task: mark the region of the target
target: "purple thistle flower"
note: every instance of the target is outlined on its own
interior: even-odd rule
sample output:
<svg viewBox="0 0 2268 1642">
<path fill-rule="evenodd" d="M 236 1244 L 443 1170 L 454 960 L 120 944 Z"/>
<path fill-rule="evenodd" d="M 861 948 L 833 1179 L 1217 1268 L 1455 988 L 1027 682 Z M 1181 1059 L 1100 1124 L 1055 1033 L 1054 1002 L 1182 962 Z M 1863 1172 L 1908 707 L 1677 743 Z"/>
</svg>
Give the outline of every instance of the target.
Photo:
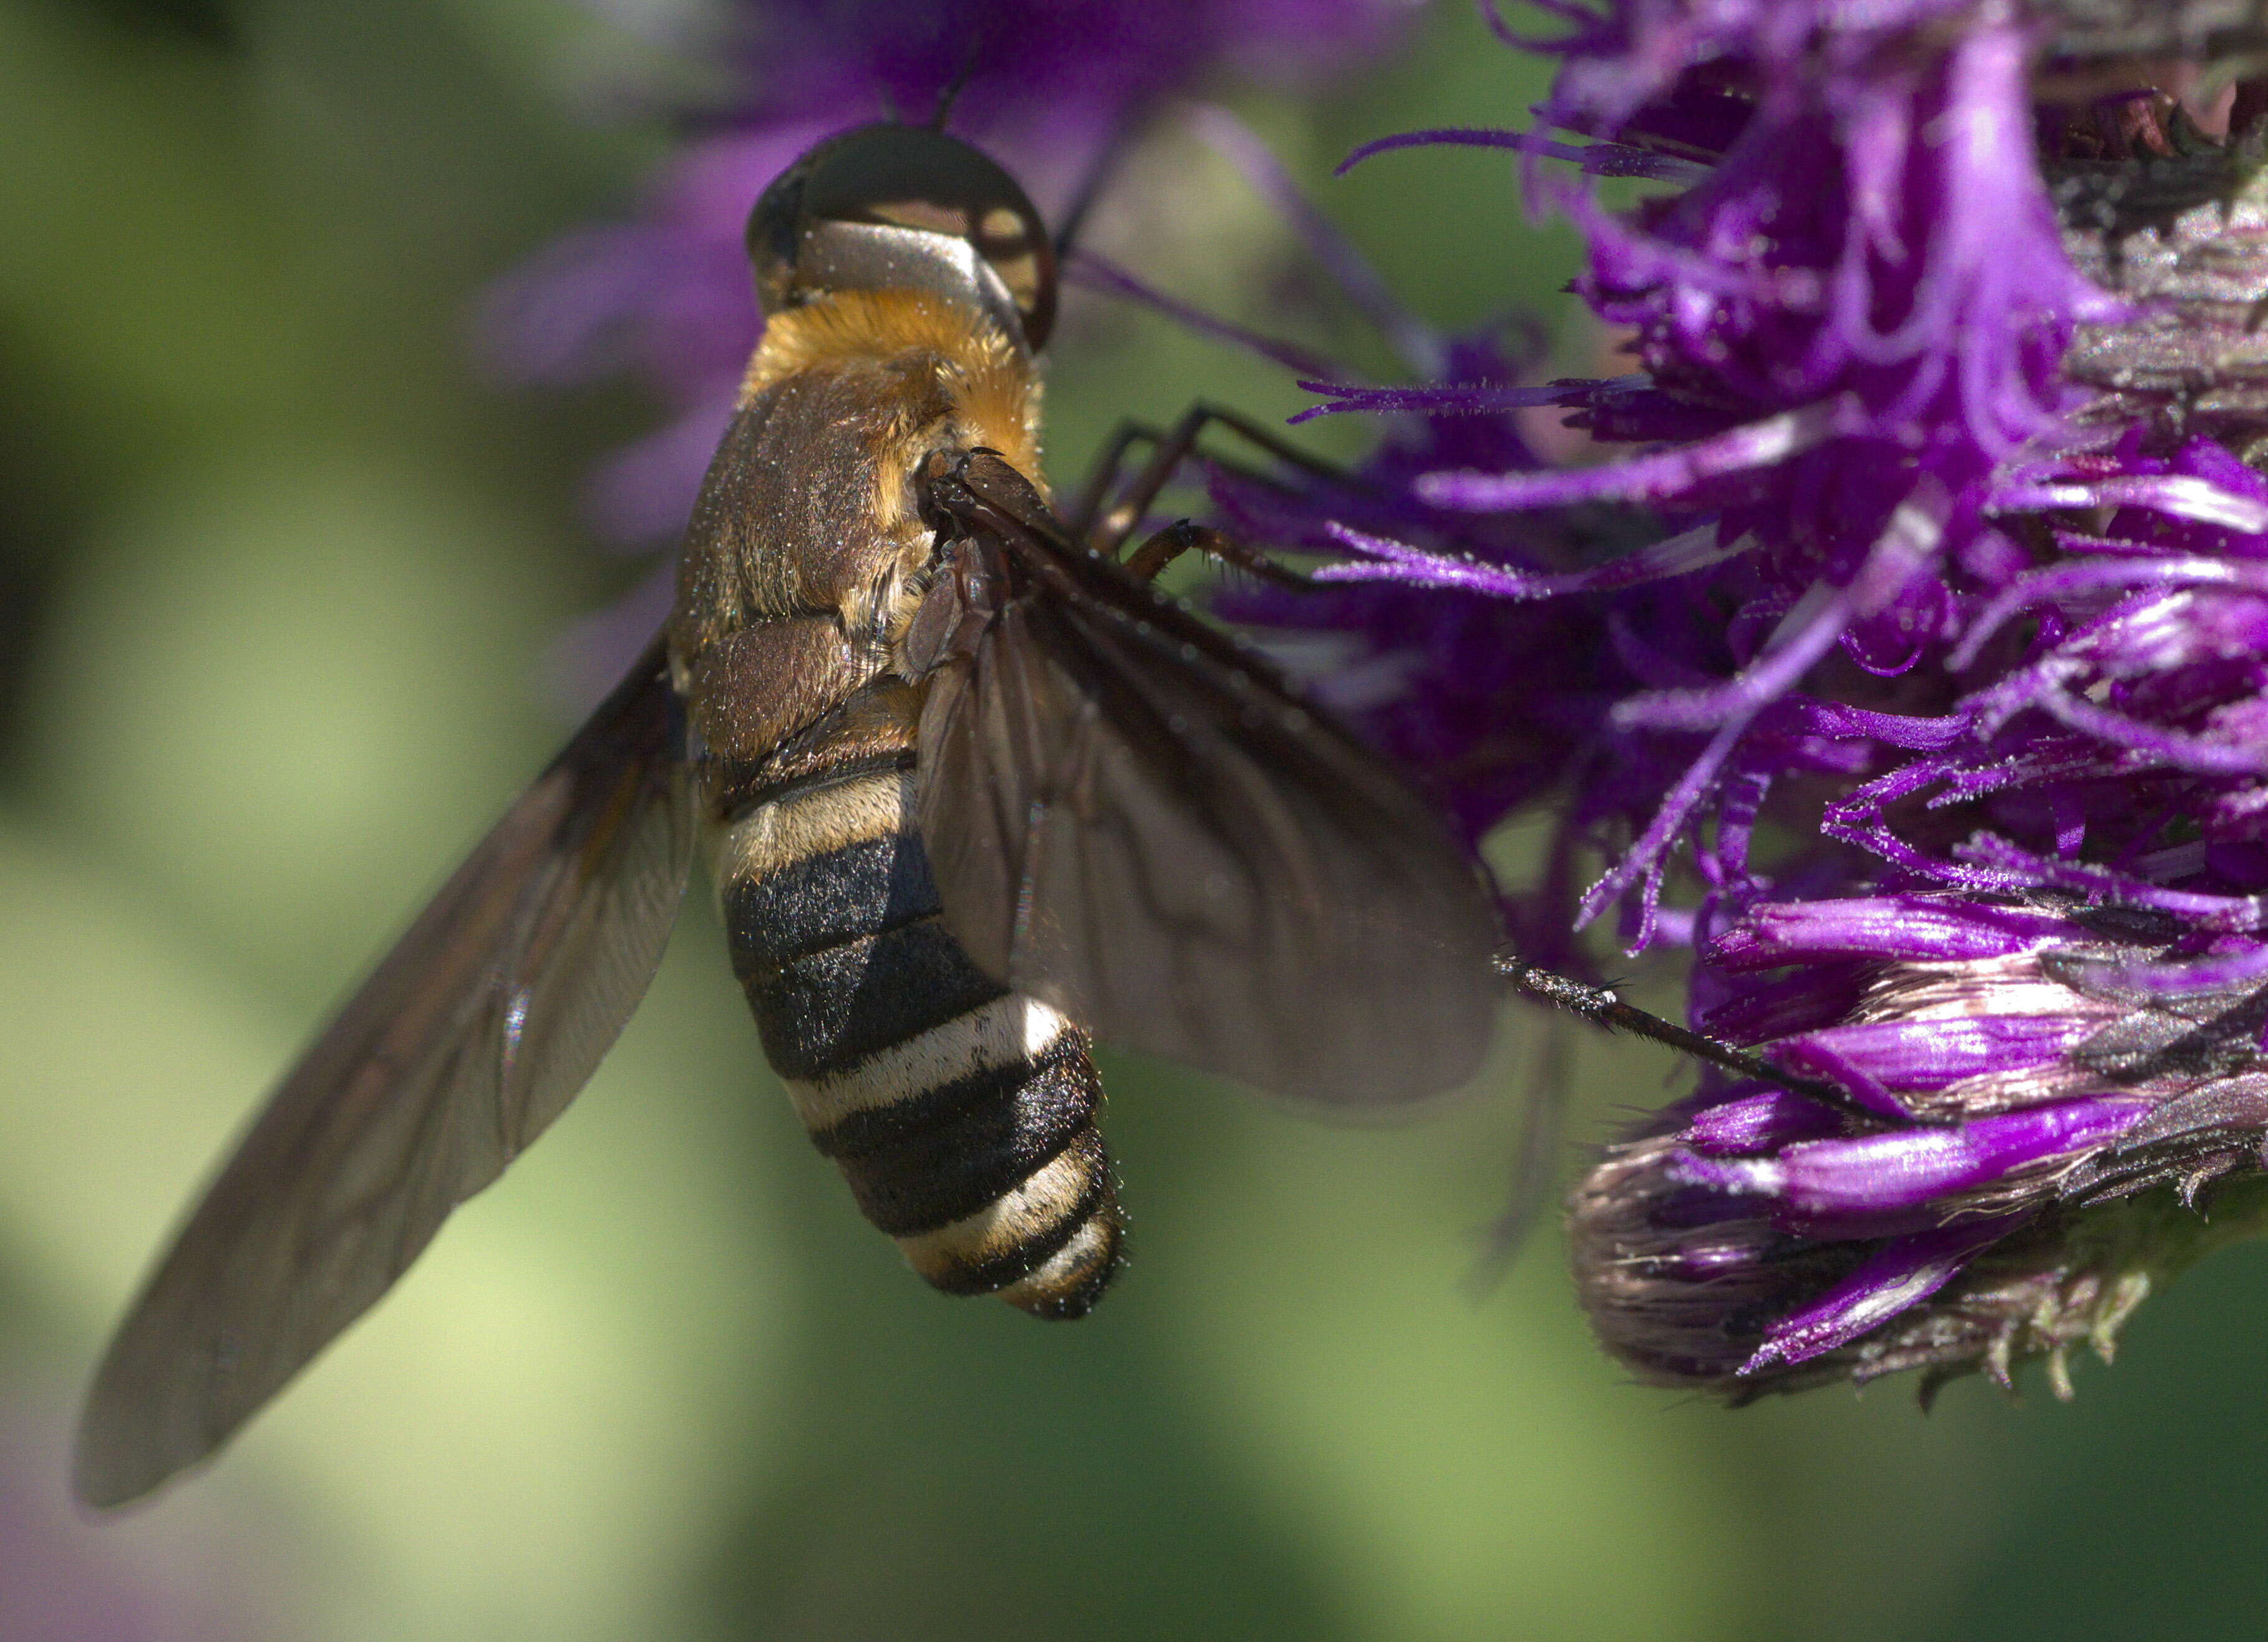
<svg viewBox="0 0 2268 1642">
<path fill-rule="evenodd" d="M 1692 1023 L 1852 1094 L 1871 1121 L 1713 1074 L 1594 1169 L 1570 1205 L 1577 1281 L 1604 1343 L 1647 1379 L 1750 1395 L 1907 1367 L 2009 1375 L 2019 1358 L 2110 1343 L 2148 1285 L 2268 1214 L 2268 485 L 2248 462 L 2268 447 L 2268 391 L 2250 306 L 2268 274 L 2268 197 L 2256 189 L 2268 98 L 2240 89 L 2235 140 L 2210 139 L 2168 94 L 2129 92 L 2121 51 L 2232 44 L 2176 7 L 2121 18 L 1984 0 L 1749 6 L 1619 0 L 1598 11 L 1558 4 L 1560 73 L 1535 131 L 1412 133 L 1357 155 L 1444 140 L 1518 150 L 1533 196 L 1573 217 L 1589 245 L 1579 290 L 1601 318 L 1630 329 L 1638 373 L 1537 387 L 1466 347 L 1438 384 L 1384 389 L 1320 383 L 1322 410 L 1399 417 L 1353 490 L 1255 500 L 1232 482 L 1216 487 L 1229 521 L 1271 541 L 1340 554 L 1318 599 L 1241 593 L 1226 607 L 1241 619 L 1328 632 L 1341 674 L 1320 685 L 1439 791 L 1470 835 L 1536 801 L 1565 811 L 1539 883 L 1514 899 L 1514 926 L 1539 962 L 1568 961 L 1570 928 L 1617 909 L 1629 945 L 1693 947 Z M 1632 453 L 1594 467 L 1550 467 L 1516 439 L 1510 408 L 1546 402 Z M 1619 213 L 1592 191 L 1602 174 L 1672 185 Z M 1586 846 L 1609 865 L 1579 896 L 1570 873 Z"/>
<path fill-rule="evenodd" d="M 2183 921 L 2136 910 L 1909 891 L 1887 896 L 1757 905 L 1705 947 L 1700 1024 L 1731 1039 L 1764 1045 L 1781 1065 L 1837 1081 L 1884 1115 L 1881 1125 L 1858 1130 L 1801 1097 L 1756 1086 L 1713 1087 L 1661 1113 L 1585 1179 L 1571 1204 L 1576 1270 L 1594 1323 L 1609 1347 L 1649 1381 L 1708 1387 L 1744 1401 L 1762 1392 L 1922 1366 L 1941 1377 L 1983 1366 L 2007 1383 L 2015 1358 L 2087 1343 L 2108 1355 L 2119 1324 L 2150 1287 L 2219 1242 L 2260 1229 L 2268 1202 L 2261 1146 L 2268 1130 L 2268 1005 L 2257 944 L 2234 961 L 2173 976 L 2155 972 Z M 2190 1211 L 2207 1188 L 2231 1182 L 2210 1223 Z"/>
</svg>

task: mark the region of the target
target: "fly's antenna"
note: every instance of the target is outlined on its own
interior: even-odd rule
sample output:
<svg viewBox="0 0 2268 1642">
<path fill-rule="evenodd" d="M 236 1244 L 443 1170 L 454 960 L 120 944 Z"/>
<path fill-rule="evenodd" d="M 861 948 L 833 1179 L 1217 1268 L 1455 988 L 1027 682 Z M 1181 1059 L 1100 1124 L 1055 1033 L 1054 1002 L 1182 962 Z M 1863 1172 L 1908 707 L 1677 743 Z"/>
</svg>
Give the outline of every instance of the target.
<svg viewBox="0 0 2268 1642">
<path fill-rule="evenodd" d="M 1059 268 L 1067 261 L 1085 221 L 1149 113 L 1149 107 L 1145 99 L 1138 99 L 1123 112 L 1107 139 L 1086 166 L 1054 238 L 1054 253 Z"/>
<path fill-rule="evenodd" d="M 960 64 L 953 77 L 941 91 L 935 108 L 928 122 L 929 129 L 940 133 L 944 131 L 952 107 L 973 76 L 978 63 L 980 40 L 973 33 Z"/>
</svg>

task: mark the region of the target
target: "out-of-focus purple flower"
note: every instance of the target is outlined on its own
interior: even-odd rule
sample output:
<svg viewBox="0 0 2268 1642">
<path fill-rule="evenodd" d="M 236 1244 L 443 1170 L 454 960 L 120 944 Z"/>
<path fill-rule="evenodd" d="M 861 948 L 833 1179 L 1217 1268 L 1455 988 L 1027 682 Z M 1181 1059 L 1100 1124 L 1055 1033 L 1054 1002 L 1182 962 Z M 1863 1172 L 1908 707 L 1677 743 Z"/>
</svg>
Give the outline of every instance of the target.
<svg viewBox="0 0 2268 1642">
<path fill-rule="evenodd" d="M 61 1480 L 68 1472 L 69 1426 L 43 1395 L 0 1381 L 0 1634 L 12 1642 L 257 1642 L 309 1634 L 306 1597 L 287 1540 L 272 1523 L 255 1525 L 225 1497 L 171 1502 L 165 1512 L 97 1523 L 74 1513 Z"/>
<path fill-rule="evenodd" d="M 1344 66 L 1378 48 L 1407 7 L 1389 0 L 774 0 L 729 6 L 729 92 L 714 106 L 679 110 L 696 132 L 655 174 L 633 219 L 575 231 L 543 250 L 491 291 L 482 324 L 491 357 L 507 377 L 558 386 L 630 372 L 665 407 L 666 425 L 614 455 L 591 480 L 590 512 L 600 534 L 638 552 L 668 545 L 681 528 L 760 328 L 742 239 L 748 209 L 765 185 L 819 137 L 874 118 L 927 119 L 949 85 L 966 75 L 953 107 L 952 129 L 983 144 L 1020 177 L 1045 210 L 1060 208 L 1103 147 L 1133 118 L 1162 97 L 1221 76 L 1283 81 Z"/>
<path fill-rule="evenodd" d="M 1435 383 L 1392 389 L 1315 383 L 1331 411 L 1397 418 L 1356 490 L 1225 508 L 1256 534 L 1338 554 L 1323 598 L 1241 594 L 1230 608 L 1338 644 L 1365 726 L 1432 784 L 1473 835 L 1522 803 L 1556 801 L 1565 816 L 1540 885 L 1515 898 L 1518 931 L 1557 961 L 1569 931 L 1537 926 L 1556 905 L 1582 923 L 1616 909 L 1628 945 L 1693 947 L 1693 1023 L 1851 1093 L 1868 1120 L 1717 1074 L 1609 1155 L 1572 1200 L 1578 1282 L 1604 1341 L 1646 1377 L 1735 1395 L 1911 1366 L 2008 1373 L 2017 1358 L 2109 1340 L 2148 1285 L 2268 1210 L 2268 485 L 2245 460 L 2268 447 L 2268 373 L 2246 319 L 2268 266 L 2268 221 L 2252 183 L 2267 125 L 2211 140 L 2166 96 L 2123 87 L 2169 66 L 2100 62 L 2102 18 L 2065 30 L 2051 5 L 1978 0 L 1719 6 L 1692 0 L 1613 0 L 1598 10 L 1558 3 L 1560 72 L 1536 130 L 1415 132 L 1373 150 L 1458 141 L 1518 150 L 1534 195 L 1576 218 L 1589 247 L 1580 292 L 1631 339 L 1637 373 L 1535 387 L 1466 350 Z M 1632 453 L 1592 467 L 1544 465 L 1510 436 L 1512 407 L 1542 402 Z M 1618 212 L 1594 191 L 1603 175 L 1670 186 Z M 1580 897 L 1568 886 L 1581 845 L 1608 864 Z M 2186 1207 L 2206 1187 L 2220 1194 L 2211 1230 Z"/>
</svg>

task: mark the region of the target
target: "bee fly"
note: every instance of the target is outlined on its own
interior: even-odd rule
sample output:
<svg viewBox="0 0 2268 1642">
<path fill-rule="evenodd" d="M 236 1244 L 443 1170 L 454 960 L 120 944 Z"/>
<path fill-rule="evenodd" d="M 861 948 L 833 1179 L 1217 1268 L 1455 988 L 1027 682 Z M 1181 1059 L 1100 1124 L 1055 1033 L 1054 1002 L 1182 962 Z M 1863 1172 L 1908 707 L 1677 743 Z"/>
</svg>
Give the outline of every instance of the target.
<svg viewBox="0 0 2268 1642">
<path fill-rule="evenodd" d="M 1495 906 L 1475 866 L 1414 792 L 1255 655 L 1155 588 L 1149 578 L 1179 551 L 1235 546 L 1183 523 L 1117 556 L 1138 506 L 1095 525 L 1102 486 L 1064 524 L 1040 483 L 1035 364 L 1056 306 L 1054 251 L 1024 192 L 990 160 L 937 129 L 884 123 L 814 148 L 764 193 L 748 243 L 767 324 L 688 529 L 674 612 L 652 648 L 453 876 L 283 1082 L 143 1291 L 98 1371 L 79 1439 L 76 1484 L 91 1505 L 123 1504 L 210 1454 L 398 1278 L 456 1205 L 494 1179 L 578 1093 L 636 1007 L 659 964 L 696 849 L 705 855 L 760 1037 L 814 1143 L 922 1278 L 952 1293 L 991 1292 L 1042 1318 L 1086 1314 L 1116 1271 L 1123 1233 L 1091 1042 L 1116 1042 L 1290 1096 L 1339 1104 L 1397 1102 L 1458 1086 L 1478 1069 L 1501 992 Z M 1600 991 L 1509 961 L 1513 985 L 1608 1024 L 1670 1029 Z M 1160 444 L 1145 478 L 1178 463 L 1204 411 Z M 1683 1034 L 1682 1045 L 1769 1077 L 1739 1052 Z"/>
<path fill-rule="evenodd" d="M 466 862 L 284 1081 L 140 1295 L 97 1373 L 80 1438 L 76 1483 L 90 1504 L 122 1504 L 209 1454 L 396 1280 L 456 1204 L 490 1182 L 578 1093 L 638 1003 L 658 965 L 697 847 L 706 858 L 762 1042 L 814 1142 L 921 1277 L 952 1293 L 993 1292 L 1038 1317 L 1076 1318 L 1094 1306 L 1118 1266 L 1123 1230 L 1090 1044 L 1101 1036 L 1289 1095 L 1343 1103 L 1405 1101 L 1465 1082 L 1482 1059 L 1501 986 L 1490 968 L 1498 923 L 1478 873 L 1421 799 L 1257 658 L 1150 585 L 1149 573 L 1207 534 L 1177 526 L 1123 562 L 1057 518 L 1039 477 L 1037 352 L 1056 308 L 1054 254 L 1038 213 L 1002 169 L 941 130 L 876 124 L 821 144 L 767 189 L 750 219 L 749 247 L 767 323 L 687 533 L 674 610 L 653 647 Z"/>
</svg>

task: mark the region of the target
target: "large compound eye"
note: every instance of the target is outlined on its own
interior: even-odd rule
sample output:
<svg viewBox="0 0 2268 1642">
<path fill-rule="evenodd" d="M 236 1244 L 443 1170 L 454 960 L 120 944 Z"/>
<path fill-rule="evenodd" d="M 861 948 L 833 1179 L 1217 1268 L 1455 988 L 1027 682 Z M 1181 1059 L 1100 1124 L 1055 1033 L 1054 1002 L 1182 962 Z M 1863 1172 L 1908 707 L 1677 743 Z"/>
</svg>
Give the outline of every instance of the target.
<svg viewBox="0 0 2268 1642">
<path fill-rule="evenodd" d="M 1024 192 L 999 166 L 971 146 L 927 127 L 880 123 L 858 129 L 814 148 L 769 188 L 750 217 L 747 243 L 766 309 L 791 305 L 814 287 L 798 275 L 806 234 L 829 223 L 873 224 L 941 234 L 969 242 L 1014 303 L 1027 346 L 1038 350 L 1051 328 L 1057 297 L 1053 251 L 1042 221 Z"/>
</svg>

